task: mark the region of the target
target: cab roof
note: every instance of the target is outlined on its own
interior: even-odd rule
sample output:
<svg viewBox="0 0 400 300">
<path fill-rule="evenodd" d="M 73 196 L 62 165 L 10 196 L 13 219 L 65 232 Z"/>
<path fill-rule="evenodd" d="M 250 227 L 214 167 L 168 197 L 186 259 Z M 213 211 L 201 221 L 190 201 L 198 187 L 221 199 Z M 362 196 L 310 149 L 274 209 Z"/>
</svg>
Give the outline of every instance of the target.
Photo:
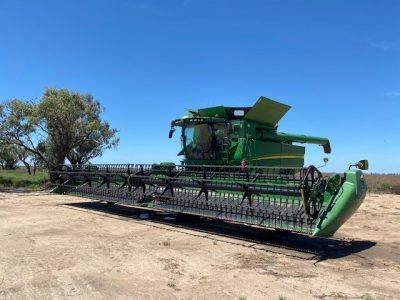
<svg viewBox="0 0 400 300">
<path fill-rule="evenodd" d="M 275 127 L 281 119 L 288 111 L 291 107 L 290 106 L 265 97 L 261 96 L 257 101 L 252 107 L 233 107 L 219 106 L 207 108 L 199 109 L 196 111 L 191 110 L 190 113 L 194 116 L 214 118 L 220 118 L 230 120 L 239 119 L 243 119 L 249 121 L 254 122 L 270 127 Z"/>
</svg>

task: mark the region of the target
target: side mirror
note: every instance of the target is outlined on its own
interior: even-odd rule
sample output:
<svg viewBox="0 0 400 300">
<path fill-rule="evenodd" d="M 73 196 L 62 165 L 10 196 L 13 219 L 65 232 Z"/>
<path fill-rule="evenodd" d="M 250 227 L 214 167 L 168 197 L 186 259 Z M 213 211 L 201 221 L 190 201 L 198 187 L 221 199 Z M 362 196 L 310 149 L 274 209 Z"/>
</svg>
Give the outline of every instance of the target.
<svg viewBox="0 0 400 300">
<path fill-rule="evenodd" d="M 173 134 L 175 130 L 174 126 L 173 128 L 172 126 L 169 132 L 169 136 L 167 136 L 171 139 L 173 136 Z"/>
<path fill-rule="evenodd" d="M 330 159 L 326 157 L 324 158 L 323 159 L 324 164 L 323 165 L 318 167 L 317 169 L 321 168 L 326 166 L 329 160 Z"/>
<path fill-rule="evenodd" d="M 369 166 L 368 160 L 360 160 L 356 165 L 357 168 L 361 170 L 368 170 Z"/>
<path fill-rule="evenodd" d="M 351 169 L 351 167 L 355 167 L 361 170 L 368 170 L 369 165 L 368 160 L 360 160 L 360 161 L 356 163 L 349 166 L 349 169 Z"/>
</svg>

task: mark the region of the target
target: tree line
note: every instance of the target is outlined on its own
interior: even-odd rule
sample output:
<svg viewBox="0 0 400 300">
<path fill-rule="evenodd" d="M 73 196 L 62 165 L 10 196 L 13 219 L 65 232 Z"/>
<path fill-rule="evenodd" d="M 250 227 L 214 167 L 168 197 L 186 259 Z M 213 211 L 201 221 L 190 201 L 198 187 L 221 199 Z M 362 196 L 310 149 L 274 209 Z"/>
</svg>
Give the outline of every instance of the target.
<svg viewBox="0 0 400 300">
<path fill-rule="evenodd" d="M 18 99 L 9 100 L 0 104 L 0 166 L 9 169 L 15 168 L 18 164 L 22 164 L 26 167 L 29 174 L 34 173 L 37 167 L 50 169 L 58 165 L 68 162 L 72 164 L 83 164 L 94 158 L 102 155 L 104 151 L 117 146 L 119 142 L 116 129 L 112 128 L 108 122 L 102 119 L 101 115 L 104 110 L 101 106 L 99 101 L 94 99 L 91 94 L 81 94 L 64 89 L 48 88 L 44 92 L 41 98 L 37 101 L 30 101 Z"/>
</svg>

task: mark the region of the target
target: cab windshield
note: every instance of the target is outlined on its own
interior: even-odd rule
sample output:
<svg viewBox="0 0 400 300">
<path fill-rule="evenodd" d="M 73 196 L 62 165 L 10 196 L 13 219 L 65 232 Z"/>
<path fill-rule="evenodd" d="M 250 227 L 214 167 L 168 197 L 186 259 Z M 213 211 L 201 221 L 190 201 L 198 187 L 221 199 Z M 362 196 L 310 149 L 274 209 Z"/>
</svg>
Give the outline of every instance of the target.
<svg viewBox="0 0 400 300">
<path fill-rule="evenodd" d="M 189 125 L 183 128 L 183 140 L 185 152 L 187 158 L 192 159 L 218 159 L 221 157 L 220 152 L 222 149 L 224 140 L 227 136 L 227 125 L 224 123 L 219 123 L 211 124 L 205 123 L 203 124 Z"/>
</svg>

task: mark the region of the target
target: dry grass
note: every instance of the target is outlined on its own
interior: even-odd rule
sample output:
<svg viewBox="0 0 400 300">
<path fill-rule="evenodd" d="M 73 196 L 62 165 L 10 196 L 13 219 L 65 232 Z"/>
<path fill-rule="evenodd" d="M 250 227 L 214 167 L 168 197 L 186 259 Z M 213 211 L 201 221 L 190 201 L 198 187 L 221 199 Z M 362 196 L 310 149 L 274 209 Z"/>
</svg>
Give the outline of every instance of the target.
<svg viewBox="0 0 400 300">
<path fill-rule="evenodd" d="M 365 173 L 365 178 L 367 182 L 368 192 L 371 193 L 377 193 L 384 194 L 382 193 L 393 194 L 400 194 L 400 174 L 385 174 L 369 173 Z M 332 175 L 332 173 L 323 173 L 324 177 L 328 177 Z"/>
<path fill-rule="evenodd" d="M 369 192 L 378 193 L 387 193 L 400 194 L 400 174 L 366 174 L 365 176 L 367 181 L 368 189 Z"/>
</svg>

